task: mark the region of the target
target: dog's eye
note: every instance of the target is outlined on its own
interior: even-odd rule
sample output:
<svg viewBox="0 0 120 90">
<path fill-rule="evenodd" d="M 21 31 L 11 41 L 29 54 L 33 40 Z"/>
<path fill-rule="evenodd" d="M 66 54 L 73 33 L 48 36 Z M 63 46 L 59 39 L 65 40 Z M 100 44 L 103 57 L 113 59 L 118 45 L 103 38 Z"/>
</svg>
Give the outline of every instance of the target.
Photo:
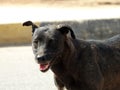
<svg viewBox="0 0 120 90">
<path fill-rule="evenodd" d="M 57 47 L 57 43 L 56 45 L 57 41 L 58 40 L 53 39 L 49 39 L 47 43 L 47 47 L 52 49 L 56 49 Z"/>
<path fill-rule="evenodd" d="M 51 43 L 55 40 L 51 39 L 47 42 Z"/>
<path fill-rule="evenodd" d="M 51 39 L 47 42 L 52 44 L 57 43 L 57 39 Z"/>
<path fill-rule="evenodd" d="M 53 40 L 51 39 L 47 41 L 47 46 L 49 47 L 53 44 Z"/>
</svg>

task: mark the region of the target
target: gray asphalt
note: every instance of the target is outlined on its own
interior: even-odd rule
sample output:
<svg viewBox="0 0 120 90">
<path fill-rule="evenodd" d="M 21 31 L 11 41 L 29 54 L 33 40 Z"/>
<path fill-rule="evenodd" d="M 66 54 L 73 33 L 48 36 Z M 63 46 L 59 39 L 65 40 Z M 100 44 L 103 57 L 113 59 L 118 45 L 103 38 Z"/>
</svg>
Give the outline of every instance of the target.
<svg viewBox="0 0 120 90">
<path fill-rule="evenodd" d="M 57 90 L 54 84 L 53 75 L 53 73 L 49 70 L 48 72 L 44 73 L 43 73 L 39 71 L 39 67 L 37 63 L 35 62 L 34 57 L 33 55 L 31 46 L 18 46 L 14 47 L 0 47 L 0 90 Z"/>
</svg>

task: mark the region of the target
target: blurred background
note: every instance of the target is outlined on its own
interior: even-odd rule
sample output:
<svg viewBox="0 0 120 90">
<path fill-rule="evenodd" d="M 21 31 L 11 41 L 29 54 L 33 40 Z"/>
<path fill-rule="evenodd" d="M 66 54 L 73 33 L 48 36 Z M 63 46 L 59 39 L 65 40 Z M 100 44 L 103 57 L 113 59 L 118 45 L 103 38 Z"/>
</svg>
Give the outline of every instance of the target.
<svg viewBox="0 0 120 90">
<path fill-rule="evenodd" d="M 34 56 L 32 52 L 31 43 L 31 35 L 32 35 L 31 31 L 31 27 L 23 27 L 22 24 L 24 22 L 30 20 L 34 22 L 38 25 L 43 26 L 47 24 L 58 24 L 62 23 L 70 25 L 74 31 L 78 39 L 99 39 L 101 40 L 109 38 L 115 35 L 120 34 L 120 0 L 0 0 L 0 90 L 52 90 L 56 90 L 56 88 L 54 84 L 53 75 L 51 71 L 49 71 L 46 73 L 42 73 L 39 71 L 39 67 L 36 63 L 34 59 Z"/>
<path fill-rule="evenodd" d="M 57 22 L 64 23 L 64 22 L 69 24 L 72 25 L 73 28 L 76 33 L 78 38 L 89 39 L 101 39 L 108 38 L 118 33 L 120 33 L 120 20 L 119 22 L 120 15 L 120 11 L 119 13 L 120 7 L 120 0 L 33 0 L 0 0 L 0 46 L 9 45 L 23 44 L 27 44 L 31 43 L 31 32 L 30 27 L 22 27 L 22 23 L 28 20 L 30 20 L 34 22 L 37 22 L 38 25 L 42 24 L 43 25 L 50 23 L 55 23 Z M 7 35 L 4 34 L 6 33 Z"/>
</svg>

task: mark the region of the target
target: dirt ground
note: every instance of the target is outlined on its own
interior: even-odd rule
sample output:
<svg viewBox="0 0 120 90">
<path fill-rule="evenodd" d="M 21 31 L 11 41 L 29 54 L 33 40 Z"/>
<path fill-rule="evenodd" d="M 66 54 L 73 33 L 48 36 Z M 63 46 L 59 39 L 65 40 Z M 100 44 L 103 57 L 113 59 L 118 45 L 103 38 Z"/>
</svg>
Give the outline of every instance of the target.
<svg viewBox="0 0 120 90">
<path fill-rule="evenodd" d="M 23 5 L 28 4 L 34 5 L 33 4 L 44 6 L 48 6 L 52 7 L 50 6 L 59 7 L 75 7 L 88 6 L 92 6 L 107 5 L 120 5 L 120 0 L 0 0 L 1 4 L 13 4 L 11 5 L 16 4 L 23 4 L 21 5 L 25 4 Z"/>
<path fill-rule="evenodd" d="M 53 75 L 51 71 L 49 71 L 46 73 L 42 73 L 39 71 L 39 67 L 35 61 L 33 55 L 32 51 L 31 46 L 17 46 L 15 47 L 0 47 L 0 90 L 56 90 L 56 88 L 54 84 Z"/>
</svg>

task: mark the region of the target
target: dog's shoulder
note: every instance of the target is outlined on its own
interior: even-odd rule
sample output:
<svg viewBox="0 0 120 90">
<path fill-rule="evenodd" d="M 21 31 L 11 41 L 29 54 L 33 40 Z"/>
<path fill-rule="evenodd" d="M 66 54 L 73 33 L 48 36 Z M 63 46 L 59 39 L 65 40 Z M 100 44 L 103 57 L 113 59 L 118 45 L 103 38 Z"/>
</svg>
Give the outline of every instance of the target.
<svg viewBox="0 0 120 90">
<path fill-rule="evenodd" d="M 87 52 L 94 52 L 95 51 L 101 53 L 120 53 L 120 48 L 117 48 L 112 45 L 108 44 L 107 45 L 104 41 L 100 40 L 76 40 L 78 39 L 74 40 L 74 44 L 77 50 Z"/>
</svg>

